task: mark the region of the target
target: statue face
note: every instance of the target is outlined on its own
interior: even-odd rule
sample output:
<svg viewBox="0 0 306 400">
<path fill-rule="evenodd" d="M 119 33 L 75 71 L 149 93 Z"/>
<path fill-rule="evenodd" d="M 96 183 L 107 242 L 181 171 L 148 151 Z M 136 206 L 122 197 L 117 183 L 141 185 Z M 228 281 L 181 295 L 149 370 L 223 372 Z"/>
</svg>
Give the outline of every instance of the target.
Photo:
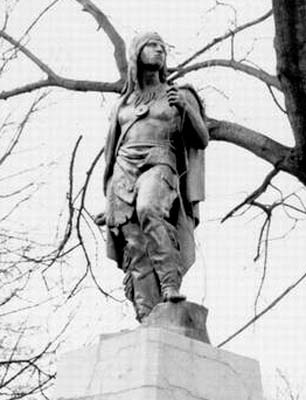
<svg viewBox="0 0 306 400">
<path fill-rule="evenodd" d="M 164 66 L 166 58 L 166 53 L 165 48 L 162 42 L 155 40 L 151 39 L 153 40 L 148 41 L 141 51 L 139 57 L 140 64 L 151 70 L 159 70 Z"/>
</svg>

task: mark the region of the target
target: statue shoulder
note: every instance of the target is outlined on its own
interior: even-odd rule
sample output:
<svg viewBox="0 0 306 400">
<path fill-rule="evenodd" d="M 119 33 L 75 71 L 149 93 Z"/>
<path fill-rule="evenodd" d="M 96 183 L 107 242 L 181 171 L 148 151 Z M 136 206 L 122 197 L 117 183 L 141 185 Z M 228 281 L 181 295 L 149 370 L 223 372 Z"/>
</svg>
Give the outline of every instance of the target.
<svg viewBox="0 0 306 400">
<path fill-rule="evenodd" d="M 123 103 L 125 99 L 124 100 L 123 96 L 121 96 L 115 100 L 112 105 L 111 108 L 109 115 L 109 120 L 111 123 L 116 121 L 118 117 L 119 109 L 121 108 L 122 104 Z"/>
</svg>

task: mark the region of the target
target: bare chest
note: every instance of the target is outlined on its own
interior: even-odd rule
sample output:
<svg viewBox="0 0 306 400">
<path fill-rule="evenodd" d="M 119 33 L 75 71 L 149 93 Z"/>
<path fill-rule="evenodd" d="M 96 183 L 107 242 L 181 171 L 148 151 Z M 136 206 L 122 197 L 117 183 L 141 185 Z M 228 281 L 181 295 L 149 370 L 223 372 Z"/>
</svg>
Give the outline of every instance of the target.
<svg viewBox="0 0 306 400">
<path fill-rule="evenodd" d="M 158 99 L 144 106 L 144 108 L 148 108 L 147 113 L 138 119 L 141 119 L 143 123 L 163 126 L 164 125 L 169 127 L 172 126 L 174 127 L 178 125 L 180 121 L 180 116 L 178 111 L 176 107 L 169 106 L 166 94 Z M 127 125 L 133 120 L 134 120 L 141 106 L 135 106 L 133 102 L 128 102 L 127 104 L 121 107 L 119 113 L 118 117 L 121 128 L 123 128 Z"/>
</svg>

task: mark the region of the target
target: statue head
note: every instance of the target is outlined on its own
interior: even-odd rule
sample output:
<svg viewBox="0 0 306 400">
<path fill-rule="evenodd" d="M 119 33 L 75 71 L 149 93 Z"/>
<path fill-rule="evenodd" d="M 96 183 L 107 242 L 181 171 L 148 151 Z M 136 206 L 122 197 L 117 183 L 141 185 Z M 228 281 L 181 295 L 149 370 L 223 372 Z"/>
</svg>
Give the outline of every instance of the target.
<svg viewBox="0 0 306 400">
<path fill-rule="evenodd" d="M 127 81 L 123 91 L 124 94 L 128 95 L 132 93 L 135 87 L 139 86 L 139 79 L 140 73 L 139 68 L 140 70 L 142 64 L 140 58 L 141 53 L 144 47 L 150 42 L 158 42 L 162 47 L 166 53 L 165 47 L 165 43 L 159 34 L 155 32 L 146 32 L 138 35 L 133 39 L 129 49 L 128 58 L 128 72 Z M 159 77 L 161 82 L 166 82 L 167 70 L 166 61 L 164 61 L 159 69 Z"/>
</svg>

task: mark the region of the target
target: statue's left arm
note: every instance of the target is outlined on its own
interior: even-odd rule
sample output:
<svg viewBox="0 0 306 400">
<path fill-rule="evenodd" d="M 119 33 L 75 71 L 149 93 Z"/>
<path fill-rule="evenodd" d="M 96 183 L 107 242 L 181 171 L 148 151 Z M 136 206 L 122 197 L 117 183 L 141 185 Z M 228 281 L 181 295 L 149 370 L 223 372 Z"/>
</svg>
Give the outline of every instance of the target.
<svg viewBox="0 0 306 400">
<path fill-rule="evenodd" d="M 192 128 L 188 132 L 189 137 L 190 141 L 195 148 L 205 149 L 208 144 L 209 138 L 208 130 L 205 123 L 201 110 L 199 102 L 192 90 L 188 88 L 179 88 L 175 86 L 171 86 L 168 92 L 168 101 L 171 106 L 176 106 L 182 115 L 185 122 L 189 122 Z"/>
</svg>

